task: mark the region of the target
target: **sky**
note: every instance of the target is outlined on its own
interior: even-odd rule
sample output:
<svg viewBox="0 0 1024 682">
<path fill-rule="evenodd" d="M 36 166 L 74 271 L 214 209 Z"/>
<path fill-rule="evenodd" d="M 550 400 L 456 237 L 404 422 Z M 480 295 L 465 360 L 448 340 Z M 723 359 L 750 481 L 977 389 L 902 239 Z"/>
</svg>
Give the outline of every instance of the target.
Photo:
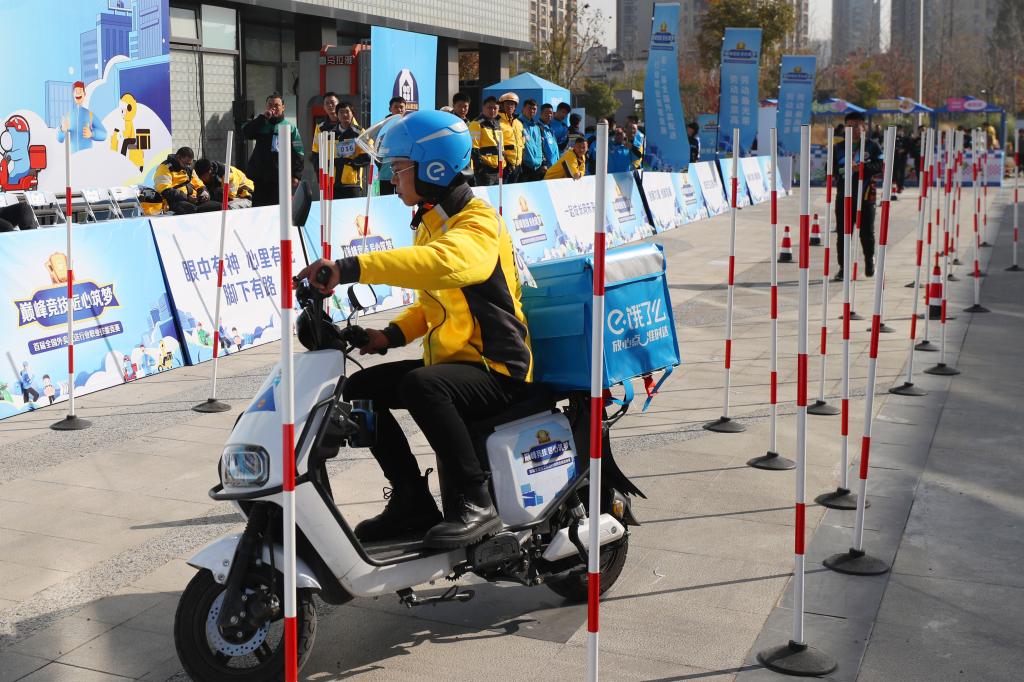
<svg viewBox="0 0 1024 682">
<path fill-rule="evenodd" d="M 810 36 L 811 40 L 820 39 L 831 39 L 831 12 L 832 0 L 809 0 L 810 20 Z M 609 48 L 615 48 L 615 40 L 616 0 L 582 0 L 588 2 L 592 7 L 601 11 L 608 20 L 606 24 L 604 43 Z"/>
</svg>

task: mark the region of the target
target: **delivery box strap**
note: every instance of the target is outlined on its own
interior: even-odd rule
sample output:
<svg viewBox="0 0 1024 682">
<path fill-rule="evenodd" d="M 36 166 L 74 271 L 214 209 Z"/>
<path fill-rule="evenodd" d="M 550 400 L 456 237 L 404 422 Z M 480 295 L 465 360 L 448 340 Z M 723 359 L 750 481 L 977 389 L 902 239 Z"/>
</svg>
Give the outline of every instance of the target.
<svg viewBox="0 0 1024 682">
<path fill-rule="evenodd" d="M 674 366 L 669 366 L 664 369 L 661 377 L 655 382 L 651 373 L 643 375 L 644 386 L 647 397 L 640 412 L 646 412 L 652 401 L 665 381 L 667 380 L 674 370 Z"/>
</svg>

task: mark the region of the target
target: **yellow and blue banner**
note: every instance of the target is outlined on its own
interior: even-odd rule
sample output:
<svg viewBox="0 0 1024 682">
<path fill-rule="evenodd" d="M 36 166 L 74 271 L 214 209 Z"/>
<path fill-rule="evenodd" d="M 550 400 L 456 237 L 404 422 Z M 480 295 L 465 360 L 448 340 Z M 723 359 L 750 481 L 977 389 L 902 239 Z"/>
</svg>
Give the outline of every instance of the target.
<svg viewBox="0 0 1024 682">
<path fill-rule="evenodd" d="M 688 168 L 690 148 L 685 129 L 684 111 L 679 92 L 677 46 L 677 35 L 679 20 L 679 3 L 655 3 L 654 8 L 650 47 L 644 90 L 646 146 L 645 155 L 645 166 L 656 171 L 679 171 Z"/>
<path fill-rule="evenodd" d="M 781 64 L 780 88 L 776 116 L 776 124 L 778 135 L 779 155 L 799 155 L 800 133 L 801 125 L 810 125 L 816 67 L 816 56 L 784 55 Z"/>
<path fill-rule="evenodd" d="M 757 133 L 759 98 L 758 82 L 761 47 L 761 28 L 726 28 L 721 53 L 721 87 L 719 117 L 719 149 L 726 154 L 731 154 L 733 129 L 739 128 L 741 153 L 750 150 Z"/>
</svg>

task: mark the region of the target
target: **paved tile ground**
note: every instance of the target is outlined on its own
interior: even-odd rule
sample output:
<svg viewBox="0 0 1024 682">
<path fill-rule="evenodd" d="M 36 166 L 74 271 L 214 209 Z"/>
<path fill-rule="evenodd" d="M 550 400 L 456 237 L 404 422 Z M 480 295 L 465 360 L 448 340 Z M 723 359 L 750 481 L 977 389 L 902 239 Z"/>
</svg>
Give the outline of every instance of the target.
<svg viewBox="0 0 1024 682">
<path fill-rule="evenodd" d="M 902 381 L 912 300 L 903 284 L 912 279 L 917 195 L 908 191 L 893 207 L 884 319 L 897 331 L 880 340 L 865 547 L 894 565 L 891 576 L 849 578 L 821 569 L 820 560 L 849 547 L 853 514 L 809 507 L 806 635 L 840 662 L 833 680 L 1016 680 L 1024 649 L 1019 619 L 1024 601 L 1021 486 L 1019 401 L 1024 381 L 1016 355 L 1024 325 L 1024 276 L 1002 272 L 1008 260 L 1008 192 L 993 192 L 990 224 L 1001 229 L 983 291 L 990 315 L 960 314 L 972 294 L 968 277 L 951 288 L 947 362 L 965 371 L 953 379 L 916 375 L 927 398 L 891 397 L 885 389 Z M 722 413 L 724 286 L 729 217 L 725 215 L 658 236 L 669 256 L 669 280 L 684 361 L 646 414 L 635 410 L 616 427 L 613 444 L 619 464 L 648 495 L 635 506 L 644 525 L 634 531 L 626 571 L 602 604 L 602 677 L 611 680 L 718 680 L 779 678 L 756 664 L 755 652 L 790 638 L 794 473 L 751 470 L 744 462 L 768 449 L 768 206 L 740 211 L 731 410 L 748 428 L 742 435 L 710 434 L 700 426 Z M 206 396 L 208 367 L 186 368 L 85 397 L 80 410 L 95 426 L 75 435 L 47 429 L 61 413 L 49 408 L 0 422 L 0 681 L 183 680 L 170 632 L 177 595 L 194 572 L 184 561 L 202 545 L 240 526 L 230 506 L 208 499 L 222 442 L 279 352 L 276 343 L 224 358 L 220 396 L 236 409 L 219 415 L 198 415 L 189 408 Z M 509 679 L 522 676 L 525 661 L 536 679 L 581 679 L 585 669 L 585 607 L 566 605 L 548 589 L 484 584 L 471 604 L 409 611 L 389 597 L 321 608 L 317 644 L 302 677 L 309 680 Z M 796 265 L 780 265 L 779 450 L 792 457 L 795 440 Z M 355 519 L 379 509 L 382 478 L 367 451 L 349 451 L 331 466 L 339 501 Z M 809 498 L 835 488 L 839 473 L 839 417 L 809 419 L 807 483 Z M 851 465 L 857 464 L 866 390 L 867 322 L 854 323 L 851 347 Z M 839 285 L 831 284 L 826 399 L 839 402 Z M 817 349 L 822 248 L 813 248 L 810 349 Z M 780 223 L 797 226 L 797 198 L 780 201 Z M 873 281 L 859 284 L 857 309 L 869 314 Z M 425 465 L 433 458 L 418 433 L 412 444 Z M 819 359 L 811 354 L 811 397 L 817 396 Z M 918 369 L 935 363 L 935 353 L 917 353 Z M 823 215 L 823 195 L 813 197 Z M 414 355 L 410 348 L 387 357 Z"/>
</svg>

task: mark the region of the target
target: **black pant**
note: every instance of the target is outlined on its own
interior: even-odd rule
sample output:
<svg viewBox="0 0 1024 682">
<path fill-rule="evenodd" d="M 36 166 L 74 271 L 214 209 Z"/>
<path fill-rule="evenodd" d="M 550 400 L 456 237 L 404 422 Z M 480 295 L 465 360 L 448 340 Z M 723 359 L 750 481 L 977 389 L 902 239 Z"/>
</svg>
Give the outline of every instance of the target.
<svg viewBox="0 0 1024 682">
<path fill-rule="evenodd" d="M 860 242 L 865 263 L 873 262 L 875 249 L 875 203 L 865 199 L 862 204 L 862 214 L 860 234 Z M 842 195 L 837 195 L 835 203 L 835 209 L 837 244 L 836 251 L 838 263 L 840 269 L 844 268 L 844 241 L 843 234 L 845 225 L 844 218 L 844 201 Z M 852 210 L 854 239 L 856 238 L 857 212 L 857 200 L 854 196 Z"/>
<path fill-rule="evenodd" d="M 495 171 L 489 169 L 485 170 L 478 170 L 475 174 L 475 186 L 492 186 L 498 184 L 498 178 L 496 169 Z"/>
<path fill-rule="evenodd" d="M 377 445 L 371 449 L 383 472 L 393 486 L 413 482 L 421 473 L 404 434 L 392 413 L 396 409 L 406 409 L 424 434 L 449 478 L 462 489 L 477 487 L 487 478 L 476 453 L 466 421 L 482 419 L 499 412 L 515 402 L 529 397 L 532 385 L 491 372 L 481 365 L 470 363 L 447 363 L 425 366 L 422 360 L 407 360 L 383 364 L 360 370 L 347 379 L 343 393 L 344 400 L 363 399 L 373 400 L 376 414 Z"/>
<path fill-rule="evenodd" d="M 535 168 L 530 168 L 524 165 L 520 176 L 520 182 L 527 182 L 543 180 L 548 168 L 547 166 L 542 166 Z"/>
<path fill-rule="evenodd" d="M 15 228 L 26 229 L 34 229 L 36 226 L 33 217 L 31 209 L 27 204 L 19 202 L 19 203 L 0 208 L 0 232 L 6 232 L 14 230 Z"/>
<path fill-rule="evenodd" d="M 30 386 L 28 387 L 23 387 L 22 390 L 23 402 L 25 403 L 38 401 L 39 395 L 37 391 Z"/>
<path fill-rule="evenodd" d="M 216 211 L 221 210 L 221 204 L 215 201 L 210 200 L 197 204 L 187 201 L 182 200 L 167 203 L 169 208 L 175 215 L 185 215 L 190 214 Z"/>
<path fill-rule="evenodd" d="M 253 207 L 264 206 L 278 205 L 278 182 L 276 176 L 272 178 L 253 178 L 254 185 L 253 202 Z"/>
<path fill-rule="evenodd" d="M 364 196 L 361 186 L 344 186 L 336 183 L 334 198 L 339 199 L 356 198 Z"/>
</svg>

